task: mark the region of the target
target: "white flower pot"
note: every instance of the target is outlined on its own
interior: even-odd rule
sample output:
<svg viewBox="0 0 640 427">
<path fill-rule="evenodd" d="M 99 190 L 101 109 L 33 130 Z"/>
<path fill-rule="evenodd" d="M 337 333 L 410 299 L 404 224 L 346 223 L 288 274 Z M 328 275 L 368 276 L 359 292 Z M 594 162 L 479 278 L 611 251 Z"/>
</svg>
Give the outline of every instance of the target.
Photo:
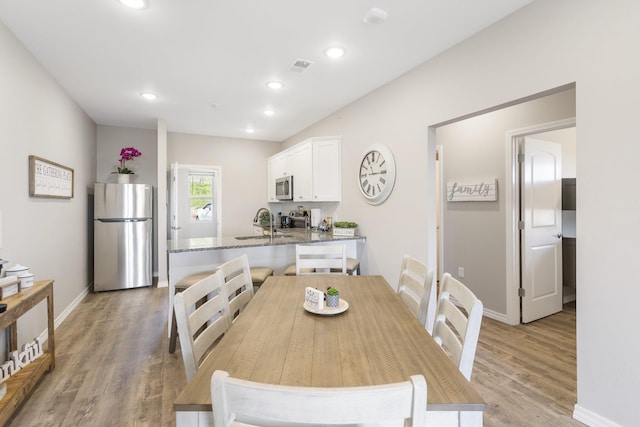
<svg viewBox="0 0 640 427">
<path fill-rule="evenodd" d="M 339 295 L 326 295 L 326 303 L 327 307 L 339 307 L 339 299 L 340 301 Z"/>
<path fill-rule="evenodd" d="M 122 184 L 126 184 L 130 183 L 130 174 L 118 174 L 117 178 L 117 182 Z"/>
</svg>

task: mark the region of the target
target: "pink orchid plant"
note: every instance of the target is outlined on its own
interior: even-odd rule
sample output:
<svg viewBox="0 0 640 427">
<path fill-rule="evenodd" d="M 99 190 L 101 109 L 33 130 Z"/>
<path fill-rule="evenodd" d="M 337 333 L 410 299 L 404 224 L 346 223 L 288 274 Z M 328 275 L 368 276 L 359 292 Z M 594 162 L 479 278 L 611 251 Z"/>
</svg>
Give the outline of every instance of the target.
<svg viewBox="0 0 640 427">
<path fill-rule="evenodd" d="M 120 154 L 120 158 L 119 160 L 120 164 L 117 170 L 117 174 L 134 174 L 133 171 L 126 167 L 126 161 L 132 160 L 136 157 L 140 157 L 142 153 L 133 147 L 126 147 L 121 150 Z"/>
</svg>

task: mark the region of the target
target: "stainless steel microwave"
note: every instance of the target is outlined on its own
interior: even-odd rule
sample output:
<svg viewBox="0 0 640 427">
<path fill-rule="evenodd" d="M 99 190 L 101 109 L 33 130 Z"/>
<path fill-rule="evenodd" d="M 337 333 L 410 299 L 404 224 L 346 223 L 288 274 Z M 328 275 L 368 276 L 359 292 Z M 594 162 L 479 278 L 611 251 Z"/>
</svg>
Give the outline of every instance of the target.
<svg viewBox="0 0 640 427">
<path fill-rule="evenodd" d="M 277 200 L 293 200 L 293 176 L 284 176 L 286 177 L 277 178 L 275 183 L 276 187 L 275 195 Z"/>
</svg>

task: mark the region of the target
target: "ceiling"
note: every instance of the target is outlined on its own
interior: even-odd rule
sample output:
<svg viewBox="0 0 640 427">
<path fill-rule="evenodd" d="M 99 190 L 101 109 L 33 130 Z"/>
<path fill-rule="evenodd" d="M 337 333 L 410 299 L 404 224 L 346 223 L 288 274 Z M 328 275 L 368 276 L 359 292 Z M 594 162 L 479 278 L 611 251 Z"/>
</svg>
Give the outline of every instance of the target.
<svg viewBox="0 0 640 427">
<path fill-rule="evenodd" d="M 165 119 L 168 131 L 274 141 L 282 141 L 333 112 L 388 82 L 531 2 L 527 0 L 285 0 L 150 0 L 147 8 L 140 10 L 129 9 L 116 0 L 0 0 L 0 18 L 97 124 L 155 129 L 158 119 Z M 389 13 L 381 23 L 367 23 L 362 19 L 373 6 Z M 332 59 L 324 55 L 325 48 L 342 45 L 348 52 L 341 59 Z M 303 73 L 289 69 L 298 58 L 313 62 Z M 277 91 L 265 87 L 269 80 L 283 81 L 284 87 Z M 147 101 L 139 95 L 147 91 L 158 94 L 156 101 Z M 271 117 L 263 113 L 268 107 L 275 112 Z"/>
</svg>

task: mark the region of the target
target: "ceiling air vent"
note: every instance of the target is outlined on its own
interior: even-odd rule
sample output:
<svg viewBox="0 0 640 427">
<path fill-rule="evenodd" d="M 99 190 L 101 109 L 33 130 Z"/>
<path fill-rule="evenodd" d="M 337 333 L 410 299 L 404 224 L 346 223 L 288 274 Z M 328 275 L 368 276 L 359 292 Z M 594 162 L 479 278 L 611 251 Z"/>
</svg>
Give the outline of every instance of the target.
<svg viewBox="0 0 640 427">
<path fill-rule="evenodd" d="M 293 63 L 289 69 L 289 71 L 292 71 L 301 73 L 307 70 L 313 63 L 313 61 L 302 59 L 296 59 Z"/>
</svg>

